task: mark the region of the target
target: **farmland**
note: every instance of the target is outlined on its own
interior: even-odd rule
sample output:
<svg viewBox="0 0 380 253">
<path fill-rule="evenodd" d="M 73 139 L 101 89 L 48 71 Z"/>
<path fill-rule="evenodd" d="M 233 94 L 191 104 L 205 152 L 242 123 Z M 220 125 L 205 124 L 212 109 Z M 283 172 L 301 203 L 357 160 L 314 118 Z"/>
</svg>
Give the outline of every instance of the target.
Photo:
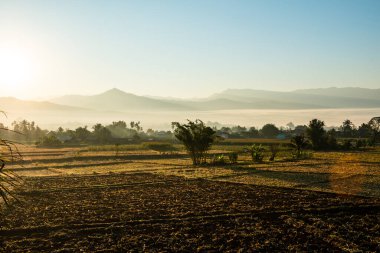
<svg viewBox="0 0 380 253">
<path fill-rule="evenodd" d="M 238 164 L 192 166 L 190 160 L 179 146 L 176 152 L 162 154 L 137 146 L 120 146 L 117 153 L 112 147 L 80 147 L 49 149 L 22 146 L 23 162 L 11 166 L 25 181 L 15 191 L 20 202 L 15 202 L 9 207 L 3 207 L 0 223 L 0 252 L 63 252 L 82 251 L 89 252 L 146 251 L 262 251 L 380 251 L 380 150 L 373 148 L 362 151 L 338 152 L 314 152 L 310 159 L 298 160 L 290 159 L 288 150 L 281 150 L 273 163 L 266 159 L 261 163 L 252 163 L 248 154 L 240 154 Z M 216 145 L 211 153 L 218 154 L 239 150 L 239 145 Z"/>
</svg>

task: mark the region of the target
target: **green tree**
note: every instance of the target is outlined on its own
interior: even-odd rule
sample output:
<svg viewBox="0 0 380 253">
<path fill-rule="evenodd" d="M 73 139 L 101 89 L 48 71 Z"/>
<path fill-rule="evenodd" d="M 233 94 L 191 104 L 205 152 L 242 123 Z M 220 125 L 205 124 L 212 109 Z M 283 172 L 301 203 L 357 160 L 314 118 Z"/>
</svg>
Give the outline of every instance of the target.
<svg viewBox="0 0 380 253">
<path fill-rule="evenodd" d="M 380 117 L 375 117 L 371 119 L 368 124 L 370 127 L 372 131 L 372 142 L 374 145 L 377 141 L 380 135 Z"/>
<path fill-rule="evenodd" d="M 205 156 L 206 152 L 210 149 L 216 137 L 216 132 L 212 128 L 205 125 L 201 120 L 197 119 L 195 122 L 188 120 L 188 124 L 181 124 L 177 122 L 172 122 L 172 126 L 174 129 L 174 134 L 177 139 L 184 144 L 185 147 L 191 158 L 194 165 L 198 165 L 205 161 Z"/>
<path fill-rule="evenodd" d="M 280 130 L 273 124 L 265 124 L 260 131 L 261 135 L 267 138 L 273 138 L 277 136 L 280 132 Z"/>
<path fill-rule="evenodd" d="M 323 121 L 316 119 L 314 119 L 310 121 L 308 127 L 306 131 L 307 136 L 310 140 L 314 149 L 320 149 L 325 147 L 326 141 L 326 132 L 324 128 L 325 125 Z"/>
<path fill-rule="evenodd" d="M 106 143 L 112 138 L 110 130 L 105 127 L 99 123 L 93 126 L 93 134 L 95 138 L 98 143 Z"/>
<path fill-rule="evenodd" d="M 340 128 L 342 132 L 344 138 L 345 137 L 352 137 L 353 135 L 353 134 L 355 127 L 353 123 L 348 119 L 344 120 Z"/>
<path fill-rule="evenodd" d="M 297 135 L 291 138 L 291 142 L 292 146 L 296 149 L 296 157 L 299 158 L 301 154 L 302 149 L 304 149 L 307 145 L 308 144 L 307 140 L 304 135 Z"/>
<path fill-rule="evenodd" d="M 85 127 L 80 127 L 76 128 L 74 134 L 74 138 L 80 142 L 84 142 L 87 141 L 87 140 L 91 134 L 91 133 L 87 128 L 87 126 L 83 126 Z"/>
</svg>

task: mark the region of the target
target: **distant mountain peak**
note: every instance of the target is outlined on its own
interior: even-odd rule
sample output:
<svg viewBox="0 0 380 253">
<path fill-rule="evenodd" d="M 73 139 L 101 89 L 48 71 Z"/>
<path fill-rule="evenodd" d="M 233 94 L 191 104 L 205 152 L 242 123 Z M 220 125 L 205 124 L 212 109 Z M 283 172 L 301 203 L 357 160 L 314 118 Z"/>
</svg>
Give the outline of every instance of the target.
<svg viewBox="0 0 380 253">
<path fill-rule="evenodd" d="M 111 95 L 119 94 L 123 94 L 123 95 L 127 94 L 127 93 L 117 88 L 113 88 L 111 89 L 106 91 L 101 94 L 113 94 Z"/>
</svg>

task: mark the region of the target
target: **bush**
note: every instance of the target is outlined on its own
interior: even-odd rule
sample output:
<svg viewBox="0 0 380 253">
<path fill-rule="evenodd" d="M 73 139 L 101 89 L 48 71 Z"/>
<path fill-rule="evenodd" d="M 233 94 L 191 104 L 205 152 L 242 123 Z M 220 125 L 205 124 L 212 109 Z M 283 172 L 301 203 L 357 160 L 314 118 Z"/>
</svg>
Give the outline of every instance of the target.
<svg viewBox="0 0 380 253">
<path fill-rule="evenodd" d="M 216 154 L 218 155 L 213 155 L 211 160 L 211 164 L 214 165 L 224 165 L 226 164 L 225 157 L 223 154 Z"/>
<path fill-rule="evenodd" d="M 247 148 L 246 149 L 247 152 L 250 153 L 251 157 L 253 162 L 262 162 L 264 157 L 264 149 L 260 143 L 260 145 L 254 144 L 253 145 Z"/>
<path fill-rule="evenodd" d="M 342 145 L 342 149 L 347 150 L 348 150 L 352 149 L 353 145 L 352 144 L 352 140 L 350 139 L 344 139 Z"/>
<path fill-rule="evenodd" d="M 174 134 L 177 139 L 182 142 L 190 156 L 194 165 L 198 165 L 205 161 L 205 156 L 206 152 L 210 149 L 216 137 L 216 133 L 212 128 L 207 126 L 200 120 L 196 120 L 195 122 L 188 120 L 188 124 L 181 124 L 177 122 L 172 122 L 172 126 L 174 129 Z"/>
<path fill-rule="evenodd" d="M 238 154 L 237 152 L 233 152 L 228 154 L 229 162 L 233 164 L 236 164 L 238 160 Z"/>
<path fill-rule="evenodd" d="M 302 152 L 302 148 L 303 149 L 308 145 L 308 141 L 306 139 L 303 134 L 299 134 L 301 135 L 297 135 L 291 138 L 291 144 L 296 150 L 297 155 L 298 155 Z"/>
<path fill-rule="evenodd" d="M 37 146 L 54 147 L 61 146 L 62 144 L 62 143 L 55 135 L 52 135 L 48 136 L 44 136 L 41 140 L 41 141 L 37 143 L 36 142 Z"/>
<path fill-rule="evenodd" d="M 156 151 L 162 154 L 167 153 L 169 153 L 177 151 L 177 149 L 172 145 L 174 144 L 169 143 L 151 142 L 146 142 L 148 143 L 143 143 L 143 147 L 151 150 Z"/>
<path fill-rule="evenodd" d="M 279 151 L 280 147 L 280 145 L 275 144 L 271 144 L 269 147 L 271 154 L 270 159 L 269 157 L 269 161 L 274 161 L 275 157 Z"/>
</svg>

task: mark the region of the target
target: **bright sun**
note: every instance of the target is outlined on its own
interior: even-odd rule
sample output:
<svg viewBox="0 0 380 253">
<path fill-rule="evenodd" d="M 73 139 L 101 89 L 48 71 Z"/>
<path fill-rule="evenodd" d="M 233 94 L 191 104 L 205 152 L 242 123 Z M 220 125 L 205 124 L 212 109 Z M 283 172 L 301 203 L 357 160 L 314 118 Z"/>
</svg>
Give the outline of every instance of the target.
<svg viewBox="0 0 380 253">
<path fill-rule="evenodd" d="M 31 81 L 33 73 L 33 64 L 27 56 L 21 49 L 13 48 L 0 48 L 0 87 L 6 87 L 8 91 L 18 91 L 27 85 L 28 81 Z"/>
</svg>

